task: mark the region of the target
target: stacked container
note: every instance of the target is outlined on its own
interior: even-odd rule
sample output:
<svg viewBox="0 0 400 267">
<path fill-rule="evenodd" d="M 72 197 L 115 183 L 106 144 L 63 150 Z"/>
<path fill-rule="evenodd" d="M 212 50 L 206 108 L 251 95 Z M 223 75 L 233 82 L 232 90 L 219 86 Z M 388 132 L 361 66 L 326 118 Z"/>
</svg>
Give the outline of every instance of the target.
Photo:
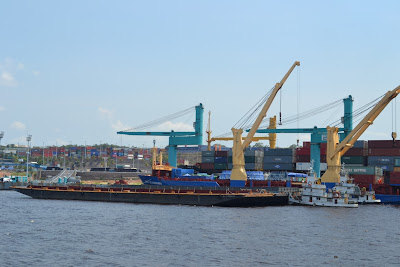
<svg viewBox="0 0 400 267">
<path fill-rule="evenodd" d="M 386 172 L 393 172 L 396 165 L 400 165 L 400 141 L 384 140 L 372 140 L 368 142 L 368 166 L 375 166 L 380 167 Z"/>
<path fill-rule="evenodd" d="M 263 163 L 264 161 L 263 167 L 264 171 L 291 171 L 294 169 L 295 155 L 295 150 L 290 148 L 286 149 L 272 149 L 266 148 L 264 152 L 264 158 Z"/>
<path fill-rule="evenodd" d="M 219 171 L 220 170 L 227 170 L 228 168 L 228 151 L 215 151 L 214 154 L 214 166 L 215 170 Z"/>
<path fill-rule="evenodd" d="M 245 170 L 248 171 L 259 171 L 263 169 L 263 159 L 264 151 L 259 149 L 257 150 L 253 149 L 248 149 L 244 152 L 245 164 Z M 228 169 L 232 169 L 233 165 L 232 164 L 232 152 L 231 150 L 228 154 Z"/>
</svg>

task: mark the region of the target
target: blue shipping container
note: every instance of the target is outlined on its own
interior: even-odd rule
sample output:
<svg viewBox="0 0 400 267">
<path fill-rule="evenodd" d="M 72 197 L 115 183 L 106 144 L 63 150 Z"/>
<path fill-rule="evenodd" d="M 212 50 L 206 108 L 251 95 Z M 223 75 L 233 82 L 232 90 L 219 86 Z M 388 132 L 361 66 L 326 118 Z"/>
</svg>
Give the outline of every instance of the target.
<svg viewBox="0 0 400 267">
<path fill-rule="evenodd" d="M 392 156 L 369 156 L 368 159 L 368 165 L 373 165 L 377 164 L 386 165 L 394 165 L 394 159 L 398 157 Z"/>
<path fill-rule="evenodd" d="M 293 164 L 289 164 L 273 163 L 264 163 L 263 168 L 264 171 L 269 170 L 283 170 L 292 171 L 294 169 Z"/>
<path fill-rule="evenodd" d="M 295 162 L 294 161 L 294 157 L 292 156 L 264 156 L 264 163 L 283 163 L 287 164 Z"/>
<path fill-rule="evenodd" d="M 214 163 L 228 163 L 228 158 L 226 157 L 215 157 L 214 159 Z"/>
<path fill-rule="evenodd" d="M 264 152 L 264 156 L 268 155 L 271 156 L 293 156 L 295 150 L 293 149 L 274 149 L 266 148 Z"/>
</svg>

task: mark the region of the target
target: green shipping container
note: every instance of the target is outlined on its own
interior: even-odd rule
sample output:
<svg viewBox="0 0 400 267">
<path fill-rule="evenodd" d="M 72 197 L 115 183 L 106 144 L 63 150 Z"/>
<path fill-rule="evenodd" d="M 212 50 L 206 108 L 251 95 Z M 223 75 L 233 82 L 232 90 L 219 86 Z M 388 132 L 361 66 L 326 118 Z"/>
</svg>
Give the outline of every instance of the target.
<svg viewBox="0 0 400 267">
<path fill-rule="evenodd" d="M 379 176 L 383 175 L 383 171 L 382 168 L 369 166 L 351 167 L 346 167 L 345 165 L 345 169 L 351 176 L 351 174 L 360 175 L 379 175 Z"/>
<path fill-rule="evenodd" d="M 341 162 L 347 164 L 361 164 L 365 165 L 366 161 L 366 157 L 360 156 L 344 156 L 341 158 Z"/>
<path fill-rule="evenodd" d="M 215 163 L 214 166 L 215 169 L 218 170 L 227 170 L 228 168 L 227 169 L 228 165 L 225 163 Z"/>
<path fill-rule="evenodd" d="M 400 158 L 395 158 L 394 161 L 394 166 L 396 167 L 400 167 Z"/>
</svg>

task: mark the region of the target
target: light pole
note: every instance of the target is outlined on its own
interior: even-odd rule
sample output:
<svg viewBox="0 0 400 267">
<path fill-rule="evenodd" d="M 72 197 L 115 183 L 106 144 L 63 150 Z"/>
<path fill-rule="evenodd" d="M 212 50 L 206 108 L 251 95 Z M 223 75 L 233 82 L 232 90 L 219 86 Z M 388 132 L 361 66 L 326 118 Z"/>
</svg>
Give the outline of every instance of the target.
<svg viewBox="0 0 400 267">
<path fill-rule="evenodd" d="M 44 156 L 45 153 L 44 148 L 44 143 L 43 141 L 43 146 L 42 153 L 43 151 L 42 156 L 42 165 L 45 165 Z"/>
<path fill-rule="evenodd" d="M 1 141 L 4 136 L 4 131 L 1 131 L 0 134 L 0 150 L 1 148 Z M 4 161 L 4 150 L 2 150 L 2 161 Z"/>
<path fill-rule="evenodd" d="M 27 156 L 27 167 L 26 172 L 27 180 L 29 176 L 27 175 L 29 175 L 28 171 L 30 170 L 28 168 L 29 164 L 28 166 L 29 162 L 30 146 L 30 142 L 32 138 L 32 135 L 28 135 L 26 139 L 27 143 L 28 143 Z"/>
<path fill-rule="evenodd" d="M 86 141 L 85 142 L 85 156 L 84 154 L 85 158 L 86 159 L 87 152 Z"/>
</svg>

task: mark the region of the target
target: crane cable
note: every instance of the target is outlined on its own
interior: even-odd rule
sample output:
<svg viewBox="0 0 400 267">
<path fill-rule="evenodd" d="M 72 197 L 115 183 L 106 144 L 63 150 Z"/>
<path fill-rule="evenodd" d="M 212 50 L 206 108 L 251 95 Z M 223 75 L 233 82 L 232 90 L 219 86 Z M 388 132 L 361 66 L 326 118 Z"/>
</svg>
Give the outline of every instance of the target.
<svg viewBox="0 0 400 267">
<path fill-rule="evenodd" d="M 136 131 L 152 127 L 156 126 L 171 120 L 184 116 L 192 112 L 195 107 L 196 106 L 194 106 L 187 109 L 168 115 L 152 121 L 137 126 L 127 130 L 125 130 L 122 132 Z"/>
<path fill-rule="evenodd" d="M 353 112 L 353 124 L 359 121 L 364 117 L 361 117 L 361 119 L 357 119 L 355 122 L 354 119 L 358 118 L 366 112 L 375 107 L 378 102 L 384 95 L 381 96 L 375 99 L 364 105 L 358 109 Z M 339 126 L 344 123 L 339 119 L 330 124 L 331 125 L 334 127 L 339 127 Z"/>
<path fill-rule="evenodd" d="M 261 109 L 271 94 L 274 88 L 274 87 L 265 95 L 248 111 L 246 113 L 233 127 L 233 128 L 242 129 L 246 128 L 249 124 L 249 122 L 254 123 L 255 118 L 259 115 L 258 114 L 257 111 Z"/>
<path fill-rule="evenodd" d="M 300 104 L 300 66 L 298 66 L 297 71 L 297 127 L 299 130 L 299 122 Z M 299 147 L 299 139 L 300 133 L 297 133 L 297 147 Z"/>
</svg>

